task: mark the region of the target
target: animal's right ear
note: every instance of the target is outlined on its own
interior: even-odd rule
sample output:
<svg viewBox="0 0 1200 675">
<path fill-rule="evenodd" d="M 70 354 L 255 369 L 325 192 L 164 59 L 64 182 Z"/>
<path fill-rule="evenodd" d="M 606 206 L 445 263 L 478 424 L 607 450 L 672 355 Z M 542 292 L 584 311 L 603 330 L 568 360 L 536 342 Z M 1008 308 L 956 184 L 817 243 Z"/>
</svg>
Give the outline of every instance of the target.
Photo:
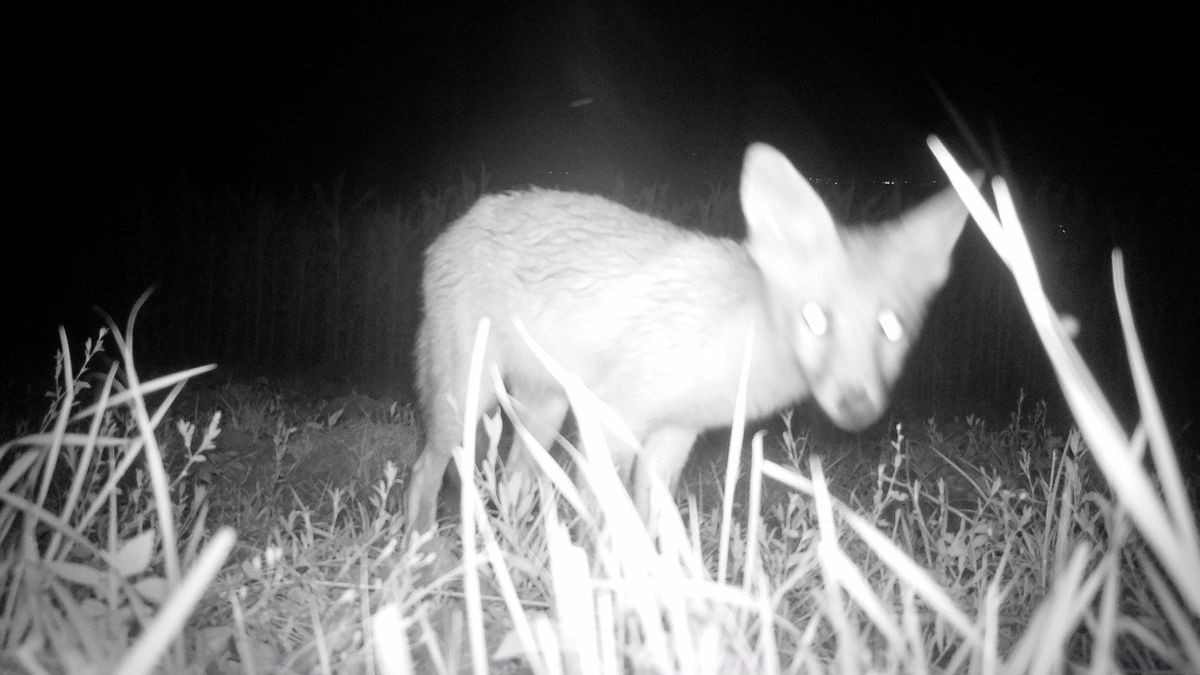
<svg viewBox="0 0 1200 675">
<path fill-rule="evenodd" d="M 802 246 L 807 249 L 830 242 L 830 237 L 836 238 L 836 231 L 832 217 L 824 203 L 809 183 L 780 151 L 765 143 L 753 143 L 746 150 L 740 185 L 740 198 L 750 241 L 764 245 Z"/>
</svg>

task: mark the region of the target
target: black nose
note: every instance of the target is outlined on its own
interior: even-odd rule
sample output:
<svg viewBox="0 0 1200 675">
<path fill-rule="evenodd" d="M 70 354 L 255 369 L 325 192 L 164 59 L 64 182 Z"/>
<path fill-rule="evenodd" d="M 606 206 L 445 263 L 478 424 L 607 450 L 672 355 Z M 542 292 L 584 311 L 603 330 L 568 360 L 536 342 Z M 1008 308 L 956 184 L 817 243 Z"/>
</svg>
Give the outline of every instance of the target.
<svg viewBox="0 0 1200 675">
<path fill-rule="evenodd" d="M 846 391 L 838 402 L 837 417 L 834 421 L 837 425 L 845 430 L 855 432 L 860 431 L 876 421 L 882 412 L 882 406 L 873 400 L 864 388 L 859 387 Z"/>
</svg>

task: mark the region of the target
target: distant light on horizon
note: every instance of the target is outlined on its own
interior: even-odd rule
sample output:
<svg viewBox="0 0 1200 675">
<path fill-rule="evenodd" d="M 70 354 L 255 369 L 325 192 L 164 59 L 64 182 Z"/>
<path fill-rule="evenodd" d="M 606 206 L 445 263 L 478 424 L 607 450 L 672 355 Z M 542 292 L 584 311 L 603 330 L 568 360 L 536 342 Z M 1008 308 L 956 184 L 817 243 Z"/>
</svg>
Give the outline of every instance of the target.
<svg viewBox="0 0 1200 675">
<path fill-rule="evenodd" d="M 933 178 L 909 179 L 898 179 L 858 180 L 851 178 L 832 178 L 820 176 L 807 176 L 808 180 L 812 183 L 818 185 L 839 185 L 844 182 L 855 183 L 855 182 L 873 185 L 902 186 L 933 186 L 942 184 L 943 181 Z"/>
</svg>

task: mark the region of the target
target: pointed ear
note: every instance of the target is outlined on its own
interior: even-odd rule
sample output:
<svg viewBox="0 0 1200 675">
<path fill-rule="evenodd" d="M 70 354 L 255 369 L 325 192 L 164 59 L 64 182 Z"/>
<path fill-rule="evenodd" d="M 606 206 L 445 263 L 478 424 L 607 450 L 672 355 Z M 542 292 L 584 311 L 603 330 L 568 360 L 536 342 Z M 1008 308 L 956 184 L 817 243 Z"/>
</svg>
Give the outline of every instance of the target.
<svg viewBox="0 0 1200 675">
<path fill-rule="evenodd" d="M 940 286 L 949 274 L 952 251 L 963 230 L 969 214 L 966 207 L 952 186 L 948 187 L 908 211 L 900 217 L 900 229 L 904 234 L 898 240 L 909 248 L 911 260 L 920 264 L 925 279 L 935 286 Z M 982 184 L 983 172 L 973 172 L 971 176 L 977 187 Z"/>
<path fill-rule="evenodd" d="M 831 215 L 821 199 L 805 178 L 798 172 L 783 154 L 771 146 L 761 143 L 753 143 L 746 151 L 740 185 L 740 196 L 743 212 L 747 223 L 748 237 L 752 245 L 769 247 L 780 244 L 820 247 L 836 239 L 837 234 Z"/>
</svg>

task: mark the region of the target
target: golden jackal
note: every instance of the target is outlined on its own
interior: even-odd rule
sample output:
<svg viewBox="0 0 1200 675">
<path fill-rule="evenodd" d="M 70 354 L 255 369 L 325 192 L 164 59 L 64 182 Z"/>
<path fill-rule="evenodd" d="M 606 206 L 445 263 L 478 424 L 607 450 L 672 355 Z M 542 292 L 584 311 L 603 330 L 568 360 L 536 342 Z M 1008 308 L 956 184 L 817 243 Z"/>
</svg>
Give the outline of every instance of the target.
<svg viewBox="0 0 1200 675">
<path fill-rule="evenodd" d="M 968 214 L 953 190 L 945 190 L 891 222 L 872 228 L 839 229 L 818 195 L 784 155 L 766 144 L 753 144 L 746 151 L 739 193 L 749 235 L 744 242 L 704 235 L 634 211 L 598 196 L 541 189 L 485 196 L 435 240 L 426 253 L 423 291 L 425 316 L 417 337 L 416 362 L 426 438 L 409 485 L 408 518 L 412 530 L 423 531 L 435 523 L 437 497 L 452 447 L 461 442 L 463 404 L 474 337 L 481 317 L 492 319 L 479 409 L 495 409 L 496 397 L 488 375 L 495 364 L 514 398 L 524 406 L 523 420 L 543 447 L 550 448 L 568 411 L 568 399 L 513 326 L 518 317 L 535 340 L 622 418 L 642 446 L 634 449 L 612 441 L 612 454 L 643 515 L 647 513 L 651 471 L 635 467 L 636 457 L 652 457 L 656 473 L 673 491 L 696 437 L 702 430 L 730 424 L 749 326 L 754 326 L 747 414 L 757 418 L 812 396 L 833 422 L 848 430 L 860 430 L 880 417 L 929 302 L 949 274 L 951 253 Z"/>
</svg>

